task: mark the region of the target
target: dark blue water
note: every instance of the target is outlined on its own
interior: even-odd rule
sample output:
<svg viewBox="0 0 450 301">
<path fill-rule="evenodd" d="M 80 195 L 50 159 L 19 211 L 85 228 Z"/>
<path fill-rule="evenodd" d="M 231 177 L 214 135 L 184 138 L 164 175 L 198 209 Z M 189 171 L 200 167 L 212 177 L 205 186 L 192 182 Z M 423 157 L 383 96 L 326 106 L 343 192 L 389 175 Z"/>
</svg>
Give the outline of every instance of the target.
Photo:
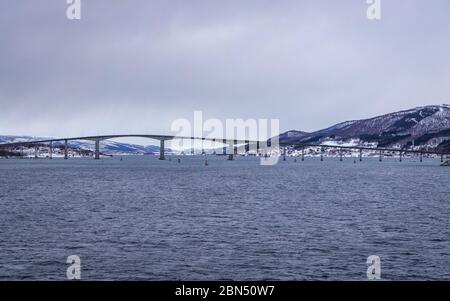
<svg viewBox="0 0 450 301">
<path fill-rule="evenodd" d="M 66 257 L 74 254 L 80 256 L 82 263 L 81 279 L 215 280 L 228 279 L 242 280 L 279 279 L 283 280 L 324 279 L 353 280 L 366 279 L 366 260 L 369 255 L 378 255 L 381 259 L 381 278 L 386 279 L 450 279 L 450 167 L 440 167 L 438 160 L 427 159 L 422 163 L 408 159 L 401 163 L 386 159 L 381 163 L 374 159 L 355 164 L 349 158 L 343 162 L 326 158 L 324 162 L 311 158 L 295 163 L 292 158 L 275 166 L 259 166 L 256 158 L 239 158 L 232 162 L 219 158 L 209 158 L 209 166 L 204 166 L 201 157 L 183 157 L 180 165 L 176 160 L 162 162 L 153 157 L 125 157 L 124 162 L 115 157 L 96 161 L 91 159 L 51 160 L 0 160 L 0 279 L 66 279 Z"/>
</svg>

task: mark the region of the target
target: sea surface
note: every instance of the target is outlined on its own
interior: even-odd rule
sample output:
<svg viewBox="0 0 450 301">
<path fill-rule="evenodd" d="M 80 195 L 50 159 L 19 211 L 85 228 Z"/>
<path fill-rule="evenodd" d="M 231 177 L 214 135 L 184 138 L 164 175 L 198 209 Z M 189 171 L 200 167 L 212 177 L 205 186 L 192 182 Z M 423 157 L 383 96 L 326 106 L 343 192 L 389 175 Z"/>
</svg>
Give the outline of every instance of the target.
<svg viewBox="0 0 450 301">
<path fill-rule="evenodd" d="M 0 280 L 31 280 L 66 279 L 67 257 L 75 254 L 81 258 L 81 278 L 86 280 L 366 280 L 367 256 L 376 255 L 381 258 L 381 278 L 389 280 L 450 280 L 450 167 L 441 167 L 438 159 L 425 159 L 422 164 L 416 159 L 405 159 L 401 163 L 394 159 L 385 158 L 383 162 L 367 158 L 361 163 L 348 158 L 341 162 L 334 158 L 325 158 L 323 163 L 317 158 L 306 158 L 305 162 L 291 158 L 274 166 L 260 166 L 258 158 L 238 157 L 233 162 L 221 157 L 208 157 L 209 166 L 205 166 L 203 156 L 182 156 L 179 164 L 175 155 L 172 160 L 160 161 L 154 156 L 126 156 L 97 160 L 87 159 L 0 159 Z"/>
</svg>

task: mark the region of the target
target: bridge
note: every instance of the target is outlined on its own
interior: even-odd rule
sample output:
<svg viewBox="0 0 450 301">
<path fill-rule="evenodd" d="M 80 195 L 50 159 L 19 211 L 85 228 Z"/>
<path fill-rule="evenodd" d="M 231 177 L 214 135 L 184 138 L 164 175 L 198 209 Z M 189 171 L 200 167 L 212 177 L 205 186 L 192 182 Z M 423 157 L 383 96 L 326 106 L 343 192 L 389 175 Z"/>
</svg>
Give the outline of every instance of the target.
<svg viewBox="0 0 450 301">
<path fill-rule="evenodd" d="M 271 146 L 271 139 L 265 141 L 234 139 L 212 138 L 204 137 L 163 135 L 131 134 L 122 135 L 106 135 L 47 139 L 5 143 L 0 144 L 0 148 L 6 148 L 26 146 L 35 146 L 35 158 L 38 158 L 38 146 L 44 144 L 48 144 L 49 150 L 49 158 L 52 158 L 54 142 L 64 142 L 64 159 L 68 159 L 69 141 L 80 140 L 95 141 L 94 159 L 100 159 L 100 142 L 104 140 L 122 138 L 148 138 L 160 141 L 160 149 L 159 160 L 165 160 L 165 141 L 180 139 L 195 141 L 195 140 L 206 141 L 223 144 L 223 155 L 228 155 L 228 159 L 232 160 L 234 155 L 238 155 L 238 145 L 244 145 L 245 151 L 249 151 L 251 144 L 257 152 L 262 149 L 266 149 Z M 290 143 L 279 143 L 278 145 L 282 151 L 283 160 L 286 160 L 286 148 L 293 147 L 297 149 L 301 149 L 301 160 L 304 161 L 305 157 L 305 149 L 311 147 L 321 148 L 320 157 L 322 162 L 325 149 L 338 149 L 341 162 L 343 159 L 343 150 L 359 150 L 359 161 L 362 161 L 362 152 L 365 151 L 379 152 L 379 159 L 381 162 L 385 152 L 398 153 L 401 162 L 404 154 L 418 154 L 422 163 L 424 153 L 427 154 L 440 156 L 442 163 L 445 156 L 450 156 L 450 152 L 424 149 L 406 149 L 378 147 L 352 146 L 329 145 L 323 144 L 288 142 Z M 191 153 L 194 154 L 193 143 Z M 202 155 L 205 150 L 202 149 Z"/>
</svg>

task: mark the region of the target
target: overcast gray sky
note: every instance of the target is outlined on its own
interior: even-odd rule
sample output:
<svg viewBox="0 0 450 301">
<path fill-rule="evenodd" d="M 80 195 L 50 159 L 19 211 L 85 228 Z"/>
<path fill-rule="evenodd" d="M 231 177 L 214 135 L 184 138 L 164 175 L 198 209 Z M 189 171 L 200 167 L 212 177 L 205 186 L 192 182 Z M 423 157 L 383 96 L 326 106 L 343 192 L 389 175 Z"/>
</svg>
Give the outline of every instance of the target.
<svg viewBox="0 0 450 301">
<path fill-rule="evenodd" d="M 171 122 L 177 118 L 192 118 L 194 110 L 203 110 L 205 118 L 280 118 L 281 130 L 295 129 L 309 131 L 320 129 L 341 121 L 363 118 L 417 106 L 450 102 L 450 0 L 382 0 L 382 20 L 370 22 L 366 16 L 366 0 L 257 1 L 135 0 L 82 0 L 82 20 L 73 22 L 66 18 L 66 0 L 0 0 L 0 134 L 48 136 L 72 136 L 117 133 L 170 133 Z"/>
</svg>

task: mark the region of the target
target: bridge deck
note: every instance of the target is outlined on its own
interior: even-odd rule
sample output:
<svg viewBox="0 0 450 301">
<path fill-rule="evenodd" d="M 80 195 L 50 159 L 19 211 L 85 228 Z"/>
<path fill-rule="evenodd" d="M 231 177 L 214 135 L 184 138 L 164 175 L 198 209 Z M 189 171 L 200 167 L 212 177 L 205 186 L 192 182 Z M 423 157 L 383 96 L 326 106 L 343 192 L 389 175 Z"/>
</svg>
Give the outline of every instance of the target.
<svg viewBox="0 0 450 301">
<path fill-rule="evenodd" d="M 243 144 L 264 145 L 267 141 L 246 140 L 238 139 L 209 138 L 205 137 L 197 137 L 162 135 L 152 135 L 131 134 L 127 135 L 109 135 L 89 136 L 47 139 L 41 140 L 36 140 L 19 142 L 5 143 L 0 144 L 0 147 L 20 146 L 41 144 L 59 141 L 87 140 L 96 141 L 118 138 L 133 138 L 133 137 L 153 139 L 163 141 L 178 139 L 195 140 L 200 140 L 212 142 L 216 142 L 231 145 Z M 383 147 L 377 148 L 361 146 L 344 146 L 320 144 L 302 143 L 279 143 L 278 145 L 282 147 L 293 146 L 303 148 L 309 147 L 342 149 L 375 151 L 388 152 L 414 153 L 421 154 L 427 154 L 450 155 L 450 152 L 446 152 L 434 150 L 417 150 L 409 149 L 387 148 Z"/>
</svg>

